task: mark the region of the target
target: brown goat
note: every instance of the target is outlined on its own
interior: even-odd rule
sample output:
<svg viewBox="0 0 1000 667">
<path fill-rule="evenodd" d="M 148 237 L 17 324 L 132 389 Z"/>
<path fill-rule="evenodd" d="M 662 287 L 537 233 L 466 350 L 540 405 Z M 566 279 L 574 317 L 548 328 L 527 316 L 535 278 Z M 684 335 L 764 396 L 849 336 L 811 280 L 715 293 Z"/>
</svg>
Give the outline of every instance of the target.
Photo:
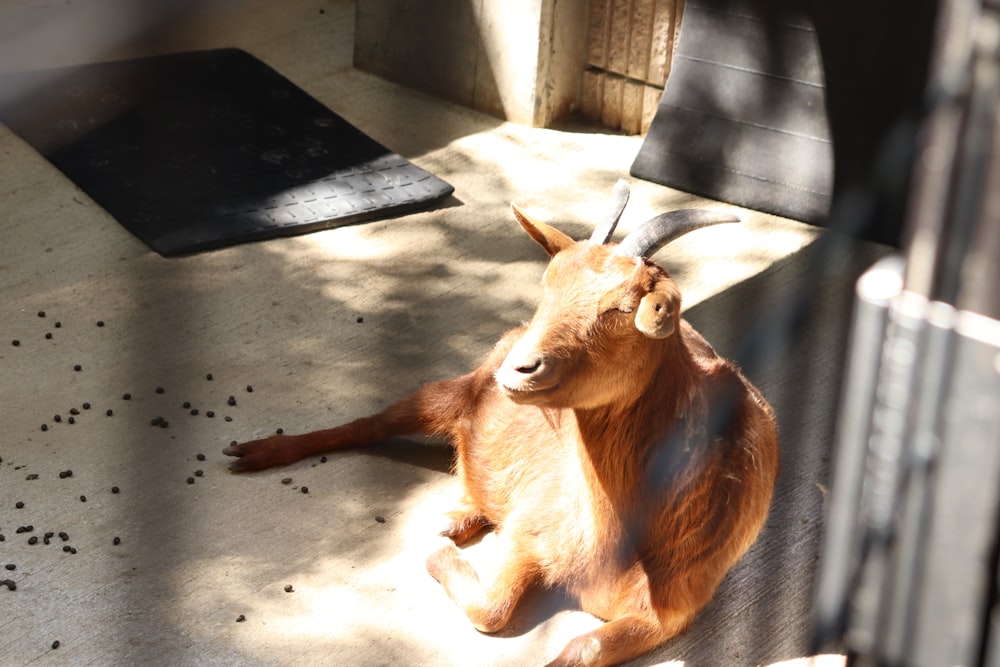
<svg viewBox="0 0 1000 667">
<path fill-rule="evenodd" d="M 737 220 L 707 211 L 678 211 L 654 218 L 618 244 L 607 243 L 628 197 L 627 185 L 620 181 L 611 213 L 588 242 L 579 242 L 514 208 L 515 219 L 552 259 L 543 277 L 544 296 L 531 322 L 506 334 L 481 366 L 465 376 L 428 384 L 379 413 L 335 428 L 302 435 L 272 437 L 227 448 L 235 470 L 250 470 L 288 463 L 319 452 L 366 445 L 394 436 L 419 433 L 448 436 L 456 448 L 455 471 L 464 486 L 464 499 L 445 534 L 455 542 L 428 557 L 427 568 L 480 631 L 502 630 L 521 596 L 530 585 L 561 587 L 578 600 L 582 609 L 608 622 L 572 640 L 550 665 L 613 665 L 640 655 L 686 629 L 731 568 L 755 540 L 768 512 L 778 467 L 778 435 L 773 413 L 759 392 L 680 317 L 680 293 L 664 269 L 645 258 L 671 239 L 701 225 Z M 499 568 L 495 578 L 483 580 L 456 548 L 491 526 Z"/>
</svg>

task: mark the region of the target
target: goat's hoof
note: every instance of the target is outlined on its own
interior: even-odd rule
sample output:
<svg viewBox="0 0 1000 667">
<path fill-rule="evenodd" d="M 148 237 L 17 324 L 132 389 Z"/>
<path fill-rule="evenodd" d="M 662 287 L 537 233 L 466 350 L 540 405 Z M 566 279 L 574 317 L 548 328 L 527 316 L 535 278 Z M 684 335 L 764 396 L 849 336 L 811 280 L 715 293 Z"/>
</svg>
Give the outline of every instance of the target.
<svg viewBox="0 0 1000 667">
<path fill-rule="evenodd" d="M 222 450 L 224 455 L 236 457 L 229 465 L 230 470 L 238 472 L 260 470 L 277 465 L 294 461 L 294 457 L 287 461 L 287 443 L 291 438 L 287 436 L 277 435 L 263 439 L 231 445 Z"/>
<path fill-rule="evenodd" d="M 571 641 L 556 659 L 548 663 L 545 667 L 586 667 L 591 665 L 604 664 L 601 659 L 603 654 L 601 643 L 598 638 L 584 635 Z"/>
<path fill-rule="evenodd" d="M 462 546 L 475 537 L 491 524 L 484 516 L 476 511 L 469 511 L 457 510 L 448 514 L 450 521 L 440 534 L 445 537 L 449 538 L 458 546 Z"/>
</svg>

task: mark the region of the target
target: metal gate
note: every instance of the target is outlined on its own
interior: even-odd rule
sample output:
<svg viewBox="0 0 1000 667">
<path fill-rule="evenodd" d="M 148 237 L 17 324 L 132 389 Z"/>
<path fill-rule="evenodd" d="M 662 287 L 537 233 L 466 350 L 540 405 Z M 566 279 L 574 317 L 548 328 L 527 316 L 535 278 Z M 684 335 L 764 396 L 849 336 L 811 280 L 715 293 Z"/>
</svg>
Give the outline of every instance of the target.
<svg viewBox="0 0 1000 667">
<path fill-rule="evenodd" d="M 855 666 L 905 665 L 917 667 L 1000 666 L 1000 363 L 1000 132 L 997 127 L 1000 98 L 1000 0 L 945 0 L 941 5 L 925 115 L 913 167 L 907 217 L 908 240 L 902 255 L 879 262 L 859 282 L 840 414 L 830 508 L 816 601 L 817 640 L 842 639 Z"/>
</svg>

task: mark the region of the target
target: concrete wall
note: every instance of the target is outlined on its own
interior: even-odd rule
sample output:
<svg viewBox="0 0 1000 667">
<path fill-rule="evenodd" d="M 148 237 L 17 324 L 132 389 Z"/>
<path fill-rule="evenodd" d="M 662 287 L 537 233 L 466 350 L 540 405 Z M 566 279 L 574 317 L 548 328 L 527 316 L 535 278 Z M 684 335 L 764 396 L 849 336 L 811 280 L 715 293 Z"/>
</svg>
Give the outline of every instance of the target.
<svg viewBox="0 0 1000 667">
<path fill-rule="evenodd" d="M 577 103 L 582 73 L 586 64 L 587 0 L 365 0 L 356 4 L 354 65 L 360 69 L 521 124 L 544 127 L 568 113 Z"/>
</svg>

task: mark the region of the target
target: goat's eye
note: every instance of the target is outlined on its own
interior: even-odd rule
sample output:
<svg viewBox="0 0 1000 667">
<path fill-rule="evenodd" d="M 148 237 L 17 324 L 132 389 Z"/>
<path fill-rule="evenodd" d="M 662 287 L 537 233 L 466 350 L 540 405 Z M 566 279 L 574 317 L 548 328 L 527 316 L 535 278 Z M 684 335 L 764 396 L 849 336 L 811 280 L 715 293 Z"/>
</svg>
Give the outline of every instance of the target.
<svg viewBox="0 0 1000 667">
<path fill-rule="evenodd" d="M 637 304 L 637 299 L 627 296 L 614 305 L 614 310 L 624 314 L 629 314 L 633 313 Z"/>
<path fill-rule="evenodd" d="M 598 312 L 602 315 L 615 316 L 621 314 L 631 314 L 634 310 L 634 305 L 627 303 L 617 303 L 619 304 L 610 305 L 603 307 Z"/>
</svg>

